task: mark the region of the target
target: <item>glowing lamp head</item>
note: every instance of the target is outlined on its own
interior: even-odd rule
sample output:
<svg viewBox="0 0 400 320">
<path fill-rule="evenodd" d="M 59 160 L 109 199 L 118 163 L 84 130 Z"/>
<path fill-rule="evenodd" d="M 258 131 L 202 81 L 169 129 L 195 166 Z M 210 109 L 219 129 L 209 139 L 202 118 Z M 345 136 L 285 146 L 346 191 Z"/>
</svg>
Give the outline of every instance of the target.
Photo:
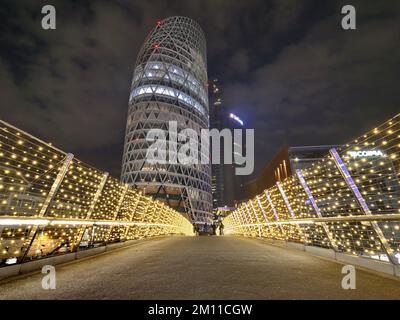
<svg viewBox="0 0 400 320">
<path fill-rule="evenodd" d="M 235 114 L 231 113 L 230 114 L 229 116 L 237 122 L 242 126 L 244 125 L 243 121 L 237 116 Z"/>
</svg>

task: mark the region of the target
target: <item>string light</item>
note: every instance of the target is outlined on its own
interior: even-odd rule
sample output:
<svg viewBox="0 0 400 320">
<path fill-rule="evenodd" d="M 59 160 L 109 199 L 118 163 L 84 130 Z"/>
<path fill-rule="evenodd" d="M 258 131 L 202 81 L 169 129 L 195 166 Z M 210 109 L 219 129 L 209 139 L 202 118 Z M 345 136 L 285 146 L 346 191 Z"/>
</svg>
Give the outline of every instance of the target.
<svg viewBox="0 0 400 320">
<path fill-rule="evenodd" d="M 68 154 L 20 130 L 5 122 L 0 122 L 0 265 L 11 259 L 33 259 L 57 252 L 72 252 L 84 243 L 89 241 L 91 245 L 171 234 L 181 234 L 192 235 L 192 224 L 179 213 L 162 203 L 143 195 L 133 188 L 74 158 L 66 165 Z M 66 174 L 60 178 L 60 184 L 55 183 L 63 169 Z"/>
<path fill-rule="evenodd" d="M 356 189 L 350 184 L 351 180 L 346 180 L 332 155 L 328 155 L 322 160 L 301 171 L 307 186 L 308 195 L 298 176 L 293 175 L 280 183 L 282 193 L 276 185 L 246 202 L 254 205 L 253 215 L 261 220 L 265 219 L 270 222 L 261 224 L 263 238 L 284 240 L 332 249 L 350 254 L 373 258 L 379 257 L 383 260 L 389 260 L 399 265 L 400 249 L 400 221 L 390 219 L 390 215 L 400 214 L 400 183 L 399 179 L 400 165 L 399 157 L 400 147 L 400 114 L 337 150 L 349 175 L 354 181 Z M 224 223 L 226 233 L 257 237 L 254 225 L 243 223 L 240 218 L 243 213 L 243 204 L 230 215 L 225 218 Z M 308 223 L 302 224 L 293 222 L 315 218 L 325 218 L 324 223 Z M 376 215 L 377 221 L 370 221 L 368 214 Z M 354 194 L 358 189 L 359 195 Z"/>
</svg>

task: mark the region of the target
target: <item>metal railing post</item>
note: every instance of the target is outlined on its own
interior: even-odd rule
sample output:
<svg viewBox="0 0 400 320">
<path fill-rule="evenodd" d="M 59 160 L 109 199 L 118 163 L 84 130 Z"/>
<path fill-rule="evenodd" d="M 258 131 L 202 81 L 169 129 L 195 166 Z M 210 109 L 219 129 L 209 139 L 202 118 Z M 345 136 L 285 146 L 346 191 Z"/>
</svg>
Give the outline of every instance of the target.
<svg viewBox="0 0 400 320">
<path fill-rule="evenodd" d="M 296 220 L 296 217 L 292 207 L 280 182 L 278 181 L 276 184 L 284 201 L 287 208 L 288 209 L 293 220 Z M 306 238 L 306 236 L 302 230 L 300 225 L 297 225 L 301 236 L 303 237 L 303 241 L 305 244 Z"/>
<path fill-rule="evenodd" d="M 129 218 L 128 221 L 132 222 L 132 221 L 134 217 L 138 206 L 139 206 L 142 197 L 143 196 L 139 193 L 136 194 L 137 198 L 135 204 L 135 205 Z M 124 239 L 126 239 L 128 235 L 130 227 L 131 226 L 126 226 L 124 234 Z"/>
<path fill-rule="evenodd" d="M 246 211 L 247 214 L 250 220 L 251 225 L 254 225 L 254 221 L 252 217 L 246 202 L 244 204 Z M 252 235 L 253 235 L 252 231 L 251 234 Z M 252 230 L 251 228 L 250 230 Z"/>
<path fill-rule="evenodd" d="M 288 199 L 284 191 L 280 182 L 276 182 L 276 184 L 285 203 L 285 204 L 291 215 L 294 220 L 296 219 L 296 217 Z"/>
<path fill-rule="evenodd" d="M 90 219 L 91 216 L 100 197 L 107 180 L 109 175 L 106 171 L 102 177 L 102 179 L 97 189 L 90 207 L 89 208 L 88 213 L 87 211 L 85 219 Z M 84 234 L 86 230 L 86 226 L 82 226 L 84 227 L 81 227 L 78 234 L 77 239 L 79 239 L 76 243 L 76 248 L 79 248 L 79 246 L 83 238 Z M 93 236 L 93 240 L 94 238 L 94 234 Z"/>
<path fill-rule="evenodd" d="M 260 209 L 267 224 L 268 230 L 270 230 L 269 221 L 266 215 L 266 213 L 261 203 L 259 196 L 257 195 L 256 197 L 258 205 Z"/>
<path fill-rule="evenodd" d="M 246 216 L 243 211 L 242 208 L 238 208 L 239 215 L 243 223 L 243 226 L 247 225 L 247 227 L 244 227 L 244 231 L 245 230 L 247 229 L 244 233 L 245 237 L 247 233 L 248 233 L 248 229 L 246 228 L 249 228 L 249 223 Z M 251 236 L 251 231 L 250 234 Z"/>
<path fill-rule="evenodd" d="M 273 203 L 270 195 L 268 191 L 266 190 L 265 189 L 264 193 L 266 196 L 267 200 L 269 203 L 272 211 L 274 215 L 277 222 L 281 221 L 280 220 L 279 214 L 277 212 Z M 287 240 L 287 235 L 285 231 L 282 226 L 283 225 L 279 225 L 282 234 Z"/>
<path fill-rule="evenodd" d="M 124 187 L 120 197 L 114 214 L 112 220 L 115 221 L 118 215 L 125 197 L 126 194 L 129 186 L 126 184 Z M 112 232 L 113 226 L 110 226 L 109 230 L 106 237 L 105 236 L 105 241 L 108 242 L 109 240 L 109 238 Z"/>
<path fill-rule="evenodd" d="M 235 210 L 232 214 L 232 218 L 235 224 L 235 229 L 239 228 L 240 226 L 240 230 L 241 228 L 243 234 L 244 234 L 244 230 L 242 225 L 237 215 L 238 215 L 236 211 Z"/>
<path fill-rule="evenodd" d="M 256 218 L 258 224 L 259 236 L 261 239 L 262 237 L 262 233 L 261 226 L 257 213 L 251 200 L 249 201 L 250 203 L 250 205 Z"/>
</svg>

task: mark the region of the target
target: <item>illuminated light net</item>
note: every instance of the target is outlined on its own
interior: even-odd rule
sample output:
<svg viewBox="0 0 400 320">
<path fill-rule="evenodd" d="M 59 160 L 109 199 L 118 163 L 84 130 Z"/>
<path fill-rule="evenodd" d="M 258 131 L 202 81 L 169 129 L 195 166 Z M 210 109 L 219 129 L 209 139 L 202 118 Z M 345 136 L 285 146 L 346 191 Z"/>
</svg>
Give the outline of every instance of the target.
<svg viewBox="0 0 400 320">
<path fill-rule="evenodd" d="M 153 142 L 146 141 L 146 136 L 150 129 L 161 129 L 168 133 L 168 121 L 177 121 L 177 131 L 188 128 L 194 129 L 200 137 L 200 130 L 209 128 L 209 110 L 208 106 L 206 58 L 206 43 L 204 35 L 199 25 L 194 21 L 185 17 L 171 17 L 158 22 L 147 38 L 141 49 L 136 62 L 129 101 L 129 106 L 124 149 L 121 179 L 124 183 L 135 186 L 154 198 L 162 201 L 185 215 L 192 221 L 197 223 L 212 222 L 211 168 L 209 164 L 151 164 L 146 161 L 146 152 Z M 182 143 L 178 142 L 177 151 Z M 208 159 L 210 155 L 203 155 Z"/>
<path fill-rule="evenodd" d="M 261 237 L 301 243 L 307 245 L 333 249 L 338 252 L 387 261 L 400 264 L 400 184 L 399 180 L 400 164 L 400 114 L 341 148 L 332 150 L 324 159 L 288 178 L 281 183 L 282 193 L 278 185 L 265 190 L 254 198 L 239 206 L 238 209 L 224 219 L 225 233 L 259 238 L 259 228 L 261 228 Z M 254 224 L 250 221 L 261 221 Z M 290 215 L 293 211 L 295 219 Z"/>
<path fill-rule="evenodd" d="M 84 163 L 72 156 L 0 120 L 0 266 L 78 250 L 115 242 L 172 234 L 192 235 L 192 224 L 178 212 L 158 201 L 154 200 L 131 187 Z"/>
</svg>

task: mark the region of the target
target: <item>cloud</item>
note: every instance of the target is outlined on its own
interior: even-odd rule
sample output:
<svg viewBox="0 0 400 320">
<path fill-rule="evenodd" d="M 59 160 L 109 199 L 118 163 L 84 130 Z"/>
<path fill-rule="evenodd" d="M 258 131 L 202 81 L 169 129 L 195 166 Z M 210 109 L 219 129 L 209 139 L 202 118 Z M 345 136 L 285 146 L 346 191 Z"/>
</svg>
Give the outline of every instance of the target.
<svg viewBox="0 0 400 320">
<path fill-rule="evenodd" d="M 0 43 L 3 49 L 0 53 L 0 80 L 1 118 L 36 135 L 117 176 L 119 171 L 131 78 L 137 54 L 147 34 L 158 19 L 172 15 L 186 15 L 201 23 L 207 37 L 209 77 L 219 77 L 226 107 L 239 114 L 248 125 L 256 129 L 257 170 L 267 163 L 282 142 L 287 141 L 292 145 L 301 144 L 342 143 L 397 112 L 400 100 L 398 91 L 399 49 L 399 1 L 352 1 L 357 9 L 358 30 L 346 32 L 340 29 L 340 7 L 343 2 L 256 0 L 242 1 L 220 0 L 188 1 L 171 1 L 151 0 L 147 1 L 88 2 L 84 1 L 52 1 L 57 10 L 57 28 L 54 32 L 40 29 L 41 14 L 40 10 L 45 1 L 5 1 L 1 12 Z"/>
<path fill-rule="evenodd" d="M 227 64 L 228 69 L 226 71 L 230 73 L 237 76 L 238 75 L 242 75 L 246 73 L 249 69 L 250 65 L 250 59 L 245 49 L 242 48 L 234 52 L 232 56 L 229 60 Z"/>
<path fill-rule="evenodd" d="M 270 148 L 264 149 L 262 159 L 269 158 L 286 139 L 290 145 L 309 144 L 337 144 L 344 143 L 397 113 L 400 102 L 400 95 L 396 87 L 400 62 L 399 27 L 400 13 L 397 6 L 377 5 L 363 7 L 364 2 L 357 2 L 359 21 L 357 31 L 344 31 L 339 29 L 340 15 L 333 14 L 315 23 L 304 36 L 301 41 L 285 46 L 275 59 L 259 67 L 249 74 L 248 83 L 238 82 L 230 83 L 225 91 L 227 105 L 248 105 L 246 112 L 255 128 L 258 136 L 263 137 Z M 276 132 L 280 127 L 286 132 L 278 140 L 270 132 Z M 258 168 L 267 162 L 263 160 L 258 162 Z M 375 13 L 374 19 L 369 18 Z"/>
</svg>

